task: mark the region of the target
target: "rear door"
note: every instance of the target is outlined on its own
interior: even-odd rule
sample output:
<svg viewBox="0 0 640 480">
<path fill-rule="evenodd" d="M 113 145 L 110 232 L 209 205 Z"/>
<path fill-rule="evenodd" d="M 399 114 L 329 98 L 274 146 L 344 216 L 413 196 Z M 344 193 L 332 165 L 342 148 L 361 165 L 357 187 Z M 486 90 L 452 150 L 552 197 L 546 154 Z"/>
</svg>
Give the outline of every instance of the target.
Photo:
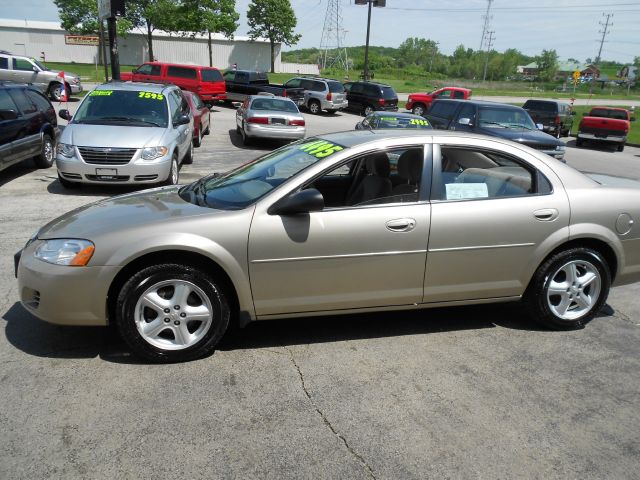
<svg viewBox="0 0 640 480">
<path fill-rule="evenodd" d="M 26 96 L 24 88 L 13 88 L 8 90 L 10 95 L 20 111 L 19 124 L 19 131 L 16 139 L 14 140 L 12 148 L 12 154 L 16 160 L 28 158 L 34 156 L 40 152 L 40 130 L 41 120 L 39 120 L 39 113 L 36 105 Z"/>
<path fill-rule="evenodd" d="M 161 65 L 144 64 L 139 67 L 132 77 L 134 82 L 153 82 L 157 83 L 161 81 Z"/>
<path fill-rule="evenodd" d="M 12 118 L 11 112 L 15 112 L 16 115 L 20 116 L 20 111 L 6 89 L 2 88 L 0 91 L 0 118 L 0 170 L 5 168 L 14 163 L 15 159 L 12 152 L 13 143 L 18 137 L 24 123 L 21 118 L 16 119 Z"/>
<path fill-rule="evenodd" d="M 198 87 L 198 92 L 204 95 L 221 96 L 226 92 L 225 80 L 219 70 L 214 68 L 200 68 L 200 83 Z"/>
</svg>

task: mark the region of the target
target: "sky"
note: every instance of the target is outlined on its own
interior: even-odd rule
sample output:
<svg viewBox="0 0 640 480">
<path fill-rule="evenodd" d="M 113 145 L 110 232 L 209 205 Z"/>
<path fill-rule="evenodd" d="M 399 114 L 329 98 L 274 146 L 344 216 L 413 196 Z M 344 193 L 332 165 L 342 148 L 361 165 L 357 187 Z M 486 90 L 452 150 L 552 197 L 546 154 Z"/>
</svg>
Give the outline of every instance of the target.
<svg viewBox="0 0 640 480">
<path fill-rule="evenodd" d="M 602 59 L 631 63 L 635 56 L 640 56 L 640 1 L 622 0 L 540 0 L 532 1 L 510 0 L 494 0 L 492 4 L 490 30 L 495 32 L 494 48 L 499 51 L 515 48 L 528 55 L 537 55 L 544 49 L 555 49 L 561 59 L 575 58 L 581 61 L 597 56 L 603 27 L 599 23 L 605 20 L 604 13 L 613 13 L 603 48 Z M 484 15 L 488 0 L 458 0 L 452 3 L 440 0 L 387 0 L 387 8 L 373 8 L 370 45 L 396 47 L 408 37 L 428 38 L 437 41 L 441 52 L 449 55 L 460 43 L 477 50 L 480 45 Z M 287 49 L 319 47 L 326 13 L 328 0 L 290 0 L 298 20 L 297 33 L 302 33 L 302 38 L 296 46 Z M 0 0 L 3 6 L 0 17 L 34 20 L 58 21 L 58 12 L 52 0 Z M 345 31 L 343 43 L 347 46 L 364 45 L 366 36 L 367 7 L 354 5 L 352 0 L 339 0 L 343 18 L 342 27 Z M 240 15 L 240 25 L 235 34 L 244 36 L 247 32 L 246 11 L 250 0 L 236 0 L 236 8 Z"/>
</svg>

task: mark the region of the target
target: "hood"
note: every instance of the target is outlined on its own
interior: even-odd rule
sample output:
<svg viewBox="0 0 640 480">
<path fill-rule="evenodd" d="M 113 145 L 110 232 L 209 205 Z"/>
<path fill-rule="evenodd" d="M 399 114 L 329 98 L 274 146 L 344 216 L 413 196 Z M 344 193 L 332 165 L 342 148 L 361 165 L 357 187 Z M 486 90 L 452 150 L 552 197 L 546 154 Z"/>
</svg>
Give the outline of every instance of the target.
<svg viewBox="0 0 640 480">
<path fill-rule="evenodd" d="M 125 233 L 127 229 L 143 227 L 171 219 L 181 219 L 208 214 L 225 212 L 198 206 L 185 201 L 178 195 L 178 186 L 157 188 L 129 194 L 122 195 L 89 204 L 69 212 L 52 221 L 40 229 L 37 237 L 42 239 L 59 238 L 76 238 L 93 240 L 103 234 L 112 234 L 119 231 Z"/>
<path fill-rule="evenodd" d="M 64 130 L 60 138 L 60 142 L 78 146 L 101 147 L 124 148 L 142 148 L 148 146 L 161 146 L 166 128 L 152 127 L 124 126 L 120 125 L 96 125 L 78 124 L 70 123 Z"/>
<path fill-rule="evenodd" d="M 78 74 L 66 71 L 67 70 L 64 70 L 65 78 L 75 78 L 80 79 L 80 77 Z M 58 74 L 62 71 L 61 70 L 49 69 L 49 71 L 53 73 Z"/>
<path fill-rule="evenodd" d="M 520 143 L 529 146 L 541 146 L 545 145 L 554 146 L 566 145 L 562 141 L 546 133 L 536 130 L 517 129 L 505 128 L 478 128 L 476 132 L 492 136 L 506 139 Z"/>
</svg>

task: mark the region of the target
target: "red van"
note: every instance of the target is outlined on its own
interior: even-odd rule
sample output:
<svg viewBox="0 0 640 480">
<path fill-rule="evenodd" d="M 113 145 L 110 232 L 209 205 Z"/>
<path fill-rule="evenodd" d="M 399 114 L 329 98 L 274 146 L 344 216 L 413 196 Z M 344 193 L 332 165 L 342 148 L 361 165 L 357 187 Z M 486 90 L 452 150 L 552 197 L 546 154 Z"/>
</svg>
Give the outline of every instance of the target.
<svg viewBox="0 0 640 480">
<path fill-rule="evenodd" d="M 171 64 L 160 62 L 148 62 L 141 65 L 131 72 L 121 72 L 121 80 L 137 82 L 172 83 L 184 90 L 196 93 L 207 103 L 226 99 L 226 91 L 225 80 L 217 68 L 192 65 Z"/>
</svg>

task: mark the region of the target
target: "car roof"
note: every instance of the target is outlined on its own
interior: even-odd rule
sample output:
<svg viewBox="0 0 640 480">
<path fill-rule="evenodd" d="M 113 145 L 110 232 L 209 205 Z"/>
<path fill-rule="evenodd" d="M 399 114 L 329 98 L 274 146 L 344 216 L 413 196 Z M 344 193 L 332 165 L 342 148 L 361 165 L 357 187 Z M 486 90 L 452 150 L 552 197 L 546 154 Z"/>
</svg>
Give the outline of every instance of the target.
<svg viewBox="0 0 640 480">
<path fill-rule="evenodd" d="M 208 69 L 219 70 L 218 68 L 214 67 L 200 65 L 194 64 L 183 64 L 166 62 L 154 61 L 152 62 L 145 62 L 140 65 L 145 65 L 145 64 L 161 66 L 163 65 L 181 67 L 193 68 Z"/>
<path fill-rule="evenodd" d="M 554 100 L 538 99 L 529 99 L 524 103 L 533 102 L 548 103 L 565 105 L 569 105 L 569 103 L 561 101 Z"/>
<path fill-rule="evenodd" d="M 155 93 L 161 93 L 168 88 L 179 88 L 172 84 L 147 83 L 145 82 L 128 82 L 112 81 L 96 86 L 95 90 L 108 90 L 131 91 L 147 91 Z"/>
<path fill-rule="evenodd" d="M 384 116 L 387 117 L 410 118 L 415 118 L 424 119 L 424 117 L 411 113 L 405 112 L 394 112 L 380 111 L 376 111 L 371 115 L 378 117 Z"/>
<path fill-rule="evenodd" d="M 459 99 L 438 99 L 434 101 L 434 105 L 436 102 L 449 103 L 458 103 L 473 104 L 479 106 L 496 107 L 508 109 L 517 109 L 519 110 L 523 108 L 518 106 L 507 104 L 499 102 L 495 102 L 483 100 Z"/>
<path fill-rule="evenodd" d="M 251 95 L 247 97 L 249 98 L 248 99 L 252 101 L 255 99 L 272 99 L 285 100 L 295 104 L 290 98 L 286 97 L 271 95 Z"/>
</svg>

